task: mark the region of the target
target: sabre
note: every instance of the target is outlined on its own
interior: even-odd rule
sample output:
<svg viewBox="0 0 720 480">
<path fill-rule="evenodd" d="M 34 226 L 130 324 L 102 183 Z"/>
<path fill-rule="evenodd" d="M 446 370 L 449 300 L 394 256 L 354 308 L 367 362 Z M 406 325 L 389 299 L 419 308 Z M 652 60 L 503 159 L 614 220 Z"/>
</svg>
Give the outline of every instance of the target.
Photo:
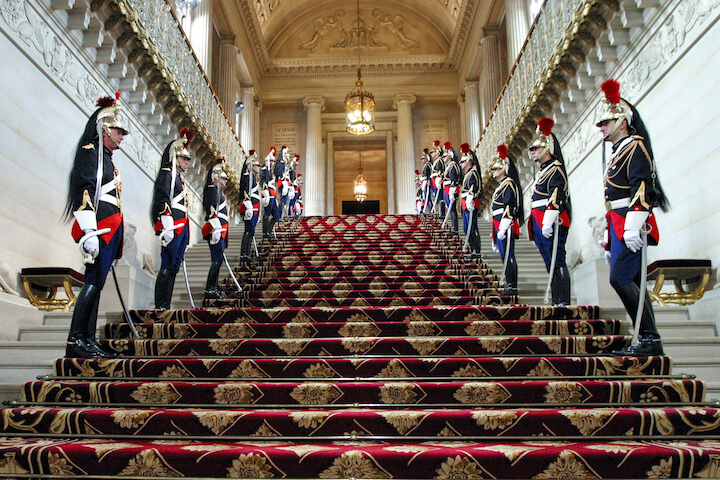
<svg viewBox="0 0 720 480">
<path fill-rule="evenodd" d="M 506 232 L 505 251 L 502 274 L 500 280 L 501 285 L 507 286 L 506 274 L 507 266 L 509 258 L 510 242 L 512 233 L 509 228 Z"/>
<path fill-rule="evenodd" d="M 123 310 L 124 317 L 130 328 L 132 333 L 133 339 L 138 339 L 139 335 L 136 328 L 134 323 L 129 315 L 128 311 L 124 302 L 116 275 L 115 266 L 112 264 L 111 269 L 117 293 L 121 306 Z"/>
<path fill-rule="evenodd" d="M 475 210 L 473 209 L 470 213 L 470 224 L 467 230 L 467 231 L 464 244 L 462 250 L 464 252 L 468 249 L 469 245 L 469 240 L 473 226 L 475 218 Z"/>
<path fill-rule="evenodd" d="M 224 252 L 223 251 L 223 256 L 226 267 L 229 271 L 231 277 L 234 283 L 237 288 L 238 292 L 242 292 L 242 288 L 239 283 L 234 274 L 234 272 L 230 265 Z"/>
<path fill-rule="evenodd" d="M 640 273 L 641 277 L 638 304 L 638 308 L 635 319 L 633 337 L 631 345 L 636 347 L 639 343 L 639 330 L 645 301 L 645 297 L 647 292 L 646 288 L 647 280 L 647 232 L 644 227 L 641 230 L 641 235 L 643 243 L 641 251 L 641 268 Z"/>
<path fill-rule="evenodd" d="M 444 228 L 449 218 L 451 213 L 455 207 L 456 197 L 453 197 L 452 201 L 448 207 L 446 215 L 444 220 L 441 226 L 441 229 Z"/>
<path fill-rule="evenodd" d="M 189 298 L 192 309 L 196 308 L 194 300 L 191 291 L 187 273 L 186 263 L 183 254 L 183 259 L 182 264 L 185 284 L 186 288 Z M 187 246 L 186 245 L 185 251 L 187 250 Z"/>
<path fill-rule="evenodd" d="M 546 304 L 550 303 L 550 299 L 551 285 L 554 273 L 555 266 L 558 246 L 559 240 L 559 233 L 558 229 L 559 225 L 559 217 L 555 219 L 554 226 L 554 231 L 553 248 L 549 276 L 544 299 L 544 303 Z"/>
<path fill-rule="evenodd" d="M 256 241 L 254 236 L 253 235 L 252 240 L 253 244 L 256 255 L 256 257 L 260 258 L 259 252 L 258 250 Z"/>
</svg>

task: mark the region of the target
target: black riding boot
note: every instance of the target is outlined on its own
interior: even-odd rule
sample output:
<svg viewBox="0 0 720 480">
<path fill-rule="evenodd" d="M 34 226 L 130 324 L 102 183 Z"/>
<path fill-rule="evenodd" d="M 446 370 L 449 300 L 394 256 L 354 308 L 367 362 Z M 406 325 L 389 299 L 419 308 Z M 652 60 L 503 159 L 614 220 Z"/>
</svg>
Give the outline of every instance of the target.
<svg viewBox="0 0 720 480">
<path fill-rule="evenodd" d="M 452 227 L 451 234 L 456 235 L 458 235 L 459 223 L 459 218 L 457 210 L 454 206 L 454 204 L 451 204 L 451 208 L 453 208 L 451 212 Z"/>
<path fill-rule="evenodd" d="M 263 215 L 262 220 L 262 226 L 263 238 L 265 239 L 269 239 L 270 237 L 270 216 Z"/>
<path fill-rule="evenodd" d="M 481 239 L 479 234 L 474 228 L 470 233 L 468 240 L 468 244 L 471 251 L 470 258 L 475 259 L 481 258 Z"/>
<path fill-rule="evenodd" d="M 632 345 L 618 351 L 613 351 L 613 354 L 620 355 L 632 355 L 636 356 L 657 355 L 663 355 L 664 353 L 660 336 L 656 326 L 651 300 L 646 290 L 645 297 L 644 306 L 639 327 L 638 341 L 638 345 L 634 346 Z M 637 313 L 639 302 L 640 291 L 639 286 L 632 282 L 615 289 L 630 317 L 634 323 Z"/>
<path fill-rule="evenodd" d="M 218 289 L 218 278 L 220 269 L 222 265 L 221 263 L 211 263 L 207 278 L 205 290 L 204 295 L 205 299 L 220 299 L 224 297 L 221 294 Z"/>
<path fill-rule="evenodd" d="M 94 305 L 93 310 L 87 325 L 86 336 L 86 344 L 89 350 L 96 352 L 100 357 L 109 358 L 116 358 L 117 354 L 108 351 L 101 347 L 101 346 L 96 339 L 97 321 L 98 307 L 99 307 L 100 295 L 98 295 Z"/>
<path fill-rule="evenodd" d="M 86 339 L 87 332 L 95 307 L 100 295 L 101 289 L 95 285 L 89 284 L 85 284 L 78 295 L 74 309 L 66 348 L 66 358 L 99 358 L 101 355 L 89 348 Z"/>
<path fill-rule="evenodd" d="M 250 249 L 252 238 L 252 233 L 246 230 L 243 234 L 241 244 L 240 259 L 240 263 L 251 262 Z"/>
<path fill-rule="evenodd" d="M 517 279 L 518 273 L 517 262 L 514 257 L 509 257 L 507 263 L 506 272 L 505 270 L 506 285 L 505 289 L 501 295 L 518 295 L 517 284 Z"/>
<path fill-rule="evenodd" d="M 555 269 L 554 280 L 557 279 L 557 302 L 553 301 L 554 305 L 559 306 L 565 306 L 570 305 L 570 275 L 567 267 L 559 267 Z"/>
<path fill-rule="evenodd" d="M 156 309 L 165 310 L 170 308 L 175 279 L 175 275 L 166 269 L 162 269 L 158 273 L 155 286 L 155 301 Z"/>
</svg>

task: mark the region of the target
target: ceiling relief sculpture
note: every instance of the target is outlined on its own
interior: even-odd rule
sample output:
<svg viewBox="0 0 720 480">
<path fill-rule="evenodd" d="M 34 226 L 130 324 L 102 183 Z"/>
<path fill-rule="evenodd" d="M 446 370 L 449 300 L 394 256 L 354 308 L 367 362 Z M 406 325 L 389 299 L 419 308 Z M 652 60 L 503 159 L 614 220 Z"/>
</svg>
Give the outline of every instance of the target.
<svg viewBox="0 0 720 480">
<path fill-rule="evenodd" d="M 302 78 L 306 77 L 354 75 L 359 52 L 364 71 L 376 75 L 454 73 L 467 44 L 468 36 L 474 24 L 484 25 L 496 0 L 489 3 L 474 0 L 362 0 L 359 30 L 354 0 L 218 0 L 228 12 L 237 9 L 236 20 L 227 25 L 230 30 L 244 33 L 237 38 L 247 38 L 261 78 Z M 256 11 L 258 3 L 263 7 Z"/>
<path fill-rule="evenodd" d="M 406 20 L 400 15 L 386 13 L 377 8 L 372 11 L 373 20 L 368 23 L 361 16 L 359 22 L 350 15 L 343 24 L 345 12 L 342 8 L 330 15 L 318 17 L 311 22 L 314 30 L 310 39 L 298 46 L 301 51 L 306 51 L 310 54 L 327 54 L 339 49 L 350 49 L 354 50 L 359 47 L 364 51 L 371 54 L 403 52 L 411 53 L 418 48 L 419 44 L 412 34 L 405 31 Z"/>
</svg>

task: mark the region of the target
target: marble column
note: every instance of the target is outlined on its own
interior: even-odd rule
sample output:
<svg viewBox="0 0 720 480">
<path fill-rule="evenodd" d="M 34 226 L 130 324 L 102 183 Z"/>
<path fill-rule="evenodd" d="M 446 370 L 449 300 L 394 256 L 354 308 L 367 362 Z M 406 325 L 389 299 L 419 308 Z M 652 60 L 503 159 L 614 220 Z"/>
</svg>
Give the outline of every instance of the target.
<svg viewBox="0 0 720 480">
<path fill-rule="evenodd" d="M 497 30 L 486 30 L 485 35 L 479 43 L 480 53 L 482 60 L 482 69 L 480 81 L 480 87 L 481 97 L 480 101 L 481 107 L 481 114 L 480 130 L 482 131 L 487 123 L 494 108 L 504 83 L 504 69 L 501 63 L 499 36 Z"/>
<path fill-rule="evenodd" d="M 527 0 L 506 0 L 506 13 L 505 17 L 506 23 L 507 33 L 508 67 L 512 68 L 523 45 L 528 34 L 530 22 L 530 13 Z"/>
<path fill-rule="evenodd" d="M 233 36 L 229 36 L 221 38 L 218 79 L 214 82 L 219 100 L 230 122 L 234 125 L 236 116 L 236 110 L 235 103 L 238 95 L 239 85 L 237 78 L 237 59 L 238 51 L 235 45 Z"/>
<path fill-rule="evenodd" d="M 244 107 L 242 114 L 240 132 L 240 143 L 247 153 L 250 149 L 256 149 L 255 142 L 255 117 L 256 113 L 255 94 L 253 87 L 248 87 L 242 89 L 242 100 Z"/>
<path fill-rule="evenodd" d="M 335 215 L 335 201 L 334 168 L 334 139 L 335 133 L 329 132 L 327 136 L 326 172 L 326 177 L 324 185 L 327 193 L 326 196 L 326 200 L 325 209 L 326 215 Z"/>
<path fill-rule="evenodd" d="M 479 83 L 475 81 L 466 82 L 464 89 L 465 95 L 465 109 L 464 107 L 466 122 L 466 135 L 465 140 L 473 149 L 480 138 L 481 127 L 480 122 L 480 108 Z"/>
<path fill-rule="evenodd" d="M 415 210 L 415 185 L 414 180 L 415 160 L 414 136 L 412 114 L 412 106 L 417 98 L 412 94 L 395 94 L 393 107 L 398 110 L 397 121 L 397 154 L 394 159 L 395 163 L 396 211 L 399 214 L 412 214 Z"/>
<path fill-rule="evenodd" d="M 305 162 L 304 200 L 305 216 L 325 215 L 325 190 L 326 168 L 322 143 L 322 130 L 321 113 L 325 106 L 325 99 L 320 96 L 309 96 L 304 98 L 302 103 L 305 107 L 307 114 Z"/>
<path fill-rule="evenodd" d="M 211 75 L 212 43 L 212 1 L 208 0 L 203 0 L 198 3 L 198 5 L 190 10 L 191 26 L 190 25 L 189 39 L 196 56 L 208 78 L 212 81 Z"/>
<path fill-rule="evenodd" d="M 460 113 L 459 117 L 460 121 L 460 126 L 461 138 L 463 139 L 467 138 L 467 128 L 466 107 L 465 103 L 466 101 L 464 95 L 460 94 L 456 96 L 456 100 Z"/>
</svg>

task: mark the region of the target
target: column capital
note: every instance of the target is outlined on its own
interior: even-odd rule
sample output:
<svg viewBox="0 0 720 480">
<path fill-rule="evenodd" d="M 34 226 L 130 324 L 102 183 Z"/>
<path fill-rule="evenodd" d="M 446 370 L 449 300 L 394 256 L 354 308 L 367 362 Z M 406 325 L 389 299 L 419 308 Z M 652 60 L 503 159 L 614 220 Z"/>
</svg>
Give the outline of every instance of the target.
<svg viewBox="0 0 720 480">
<path fill-rule="evenodd" d="M 220 36 L 220 44 L 224 46 L 228 46 L 230 45 L 236 48 L 237 50 L 237 46 L 235 44 L 235 39 L 237 38 L 233 35 L 228 34 L 224 34 Z"/>
<path fill-rule="evenodd" d="M 464 105 L 465 101 L 465 96 L 462 94 L 458 94 L 456 97 L 456 101 L 458 105 L 459 106 L 460 106 Z"/>
<path fill-rule="evenodd" d="M 487 26 L 482 28 L 482 36 L 480 40 L 481 44 L 486 38 L 491 37 L 497 37 L 500 35 L 499 26 L 495 25 L 496 26 Z"/>
<path fill-rule="evenodd" d="M 416 102 L 417 99 L 416 96 L 411 93 L 403 93 L 401 94 L 396 94 L 393 98 L 393 108 L 397 109 L 399 103 L 406 102 L 410 103 L 411 105 Z"/>
<path fill-rule="evenodd" d="M 319 104 L 321 108 L 321 112 L 325 110 L 325 101 L 324 97 L 320 96 L 307 96 L 303 98 L 302 103 L 306 110 L 307 110 L 308 106 L 312 104 Z"/>
<path fill-rule="evenodd" d="M 469 88 L 475 88 L 479 87 L 479 81 L 477 80 L 469 80 L 465 82 L 463 89 L 463 90 L 467 90 Z"/>
</svg>

